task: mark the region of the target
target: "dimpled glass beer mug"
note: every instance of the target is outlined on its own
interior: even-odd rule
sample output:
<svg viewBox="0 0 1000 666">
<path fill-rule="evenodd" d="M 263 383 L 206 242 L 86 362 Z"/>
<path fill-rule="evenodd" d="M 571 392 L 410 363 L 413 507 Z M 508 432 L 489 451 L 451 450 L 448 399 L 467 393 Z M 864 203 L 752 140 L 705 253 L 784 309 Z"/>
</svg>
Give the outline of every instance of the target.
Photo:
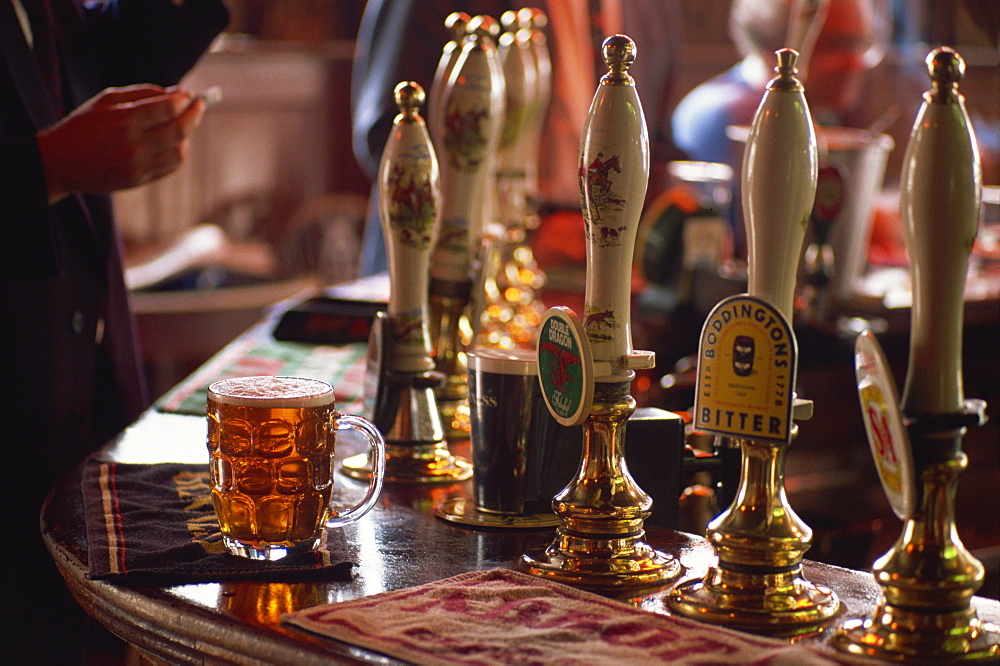
<svg viewBox="0 0 1000 666">
<path fill-rule="evenodd" d="M 212 497 L 225 544 L 232 554 L 259 560 L 277 560 L 289 554 L 315 550 L 324 527 L 338 527 L 358 519 L 372 508 L 381 490 L 384 474 L 385 444 L 381 433 L 369 422 L 361 417 L 340 415 L 336 412 L 333 387 L 322 381 L 307 378 L 266 376 L 225 379 L 214 383 L 208 389 L 207 413 Z M 332 493 L 336 431 L 347 427 L 363 434 L 372 448 L 373 471 L 366 494 L 360 503 L 343 511 L 334 511 L 330 504 Z"/>
</svg>

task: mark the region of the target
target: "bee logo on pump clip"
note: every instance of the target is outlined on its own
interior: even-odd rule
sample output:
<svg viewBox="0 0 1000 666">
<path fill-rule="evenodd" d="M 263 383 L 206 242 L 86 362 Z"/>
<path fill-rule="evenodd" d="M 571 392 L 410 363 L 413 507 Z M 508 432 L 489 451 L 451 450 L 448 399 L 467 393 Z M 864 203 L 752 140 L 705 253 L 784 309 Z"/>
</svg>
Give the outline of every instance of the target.
<svg viewBox="0 0 1000 666">
<path fill-rule="evenodd" d="M 713 433 L 736 437 L 749 437 L 762 440 L 787 441 L 791 431 L 791 409 L 794 399 L 797 347 L 793 331 L 783 314 L 766 301 L 744 294 L 724 298 L 712 311 L 705 321 L 699 347 L 699 365 L 695 404 L 696 426 Z"/>
<path fill-rule="evenodd" d="M 739 335 L 734 338 L 732 360 L 733 370 L 736 375 L 742 377 L 746 377 L 753 373 L 753 368 L 755 348 L 755 343 L 752 337 L 743 335 Z"/>
</svg>

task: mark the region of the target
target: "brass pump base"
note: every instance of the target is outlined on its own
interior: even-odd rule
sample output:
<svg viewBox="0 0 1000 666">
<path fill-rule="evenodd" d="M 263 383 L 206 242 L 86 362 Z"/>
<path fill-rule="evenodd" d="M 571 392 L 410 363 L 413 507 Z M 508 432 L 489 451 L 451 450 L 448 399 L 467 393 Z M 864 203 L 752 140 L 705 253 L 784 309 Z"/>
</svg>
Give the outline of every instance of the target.
<svg viewBox="0 0 1000 666">
<path fill-rule="evenodd" d="M 600 590 L 659 586 L 674 580 L 681 572 L 681 566 L 672 555 L 655 550 L 644 541 L 644 521 L 650 514 L 653 500 L 632 480 L 624 460 L 624 430 L 629 416 L 635 411 L 635 401 L 629 392 L 630 382 L 596 383 L 593 404 L 584 426 L 584 444 L 581 464 L 576 477 L 553 500 L 553 509 L 562 521 L 554 540 L 544 551 L 524 553 L 518 567 L 525 573 L 575 586 Z"/>
<path fill-rule="evenodd" d="M 707 535 L 718 557 L 718 564 L 710 569 L 703 579 L 688 581 L 672 589 L 667 601 L 672 610 L 685 616 L 707 622 L 758 629 L 803 628 L 820 623 L 832 617 L 839 610 L 839 601 L 833 590 L 807 582 L 802 576 L 802 560 L 811 543 L 812 531 L 794 512 L 787 502 L 784 485 L 785 456 L 790 443 L 739 439 L 742 454 L 740 484 L 731 507 L 708 525 Z M 797 433 L 797 426 L 792 429 L 792 439 Z"/>
<path fill-rule="evenodd" d="M 980 622 L 971 599 L 984 580 L 984 567 L 962 544 L 955 527 L 955 497 L 958 476 L 968 465 L 967 455 L 959 449 L 966 428 L 985 423 L 985 403 L 980 400 L 967 400 L 962 413 L 912 417 L 908 426 L 919 482 L 917 508 L 907 520 L 895 545 L 873 565 L 875 579 L 882 588 L 882 595 L 875 613 L 868 618 L 850 620 L 841 627 L 835 638 L 835 645 L 845 652 L 888 660 L 942 663 L 954 661 L 1000 661 L 1000 633 Z"/>
<path fill-rule="evenodd" d="M 776 573 L 738 573 L 713 566 L 704 579 L 687 581 L 674 588 L 669 597 L 669 606 L 675 611 L 688 617 L 712 623 L 758 629 L 783 628 L 794 625 L 816 625 L 832 617 L 839 609 L 839 600 L 829 588 L 812 584 L 801 577 L 801 566 L 792 572 Z"/>
<path fill-rule="evenodd" d="M 438 373 L 387 373 L 382 376 L 372 418 L 373 423 L 382 431 L 386 440 L 385 483 L 438 483 L 461 481 L 470 478 L 473 470 L 470 462 L 451 453 L 447 444 L 434 394 L 435 387 L 444 380 Z M 368 480 L 372 473 L 370 454 L 364 453 L 345 458 L 339 471 L 348 477 L 360 480 Z"/>
<path fill-rule="evenodd" d="M 850 620 L 841 627 L 834 640 L 837 648 L 847 653 L 890 661 L 910 661 L 928 663 L 943 663 L 957 661 L 989 661 L 995 663 L 1000 659 L 1000 634 L 986 630 L 972 608 L 934 614 L 932 623 L 925 612 L 907 610 L 880 603 L 872 618 Z"/>
<path fill-rule="evenodd" d="M 445 437 L 449 440 L 466 440 L 470 438 L 471 426 L 468 393 L 467 362 L 465 350 L 471 340 L 471 331 L 467 311 L 470 301 L 471 283 L 452 283 L 432 279 L 430 287 L 430 333 L 434 348 L 433 355 L 436 371 L 445 375 L 445 383 L 436 390 L 437 403 L 440 410 Z"/>
<path fill-rule="evenodd" d="M 673 556 L 654 549 L 642 540 L 644 533 L 611 539 L 601 539 L 569 534 L 565 529 L 559 528 L 554 542 L 545 551 L 524 553 L 519 564 L 519 570 L 532 575 L 577 587 L 603 590 L 662 586 L 676 579 L 681 574 L 681 566 Z"/>
</svg>

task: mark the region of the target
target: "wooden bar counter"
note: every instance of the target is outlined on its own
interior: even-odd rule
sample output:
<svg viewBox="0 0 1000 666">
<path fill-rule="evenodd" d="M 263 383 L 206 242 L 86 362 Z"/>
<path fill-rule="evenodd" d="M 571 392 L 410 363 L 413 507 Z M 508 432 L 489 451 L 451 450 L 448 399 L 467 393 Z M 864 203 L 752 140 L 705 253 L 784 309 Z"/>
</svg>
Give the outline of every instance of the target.
<svg viewBox="0 0 1000 666">
<path fill-rule="evenodd" d="M 117 584 L 88 578 L 88 556 L 80 473 L 72 474 L 52 490 L 42 513 L 43 537 L 73 596 L 88 613 L 155 663 L 324 663 L 337 662 L 396 663 L 385 655 L 314 635 L 282 623 L 282 613 L 432 582 L 470 571 L 513 567 L 525 551 L 551 543 L 555 530 L 474 529 L 445 521 L 435 516 L 433 508 L 454 497 L 471 497 L 471 481 L 447 485 L 386 485 L 375 509 L 357 523 L 341 529 L 355 565 L 351 580 L 311 580 L 303 583 L 250 580 L 180 584 Z M 159 411 L 153 407 L 114 442 L 98 453 L 101 459 L 125 463 L 207 463 L 205 417 Z M 836 654 L 829 640 L 836 627 L 847 617 L 868 616 L 874 609 L 880 593 L 870 574 L 807 561 L 804 573 L 809 580 L 833 588 L 842 600 L 841 610 L 832 621 L 815 632 L 789 639 Z M 678 557 L 685 570 L 681 579 L 703 576 L 715 557 L 704 538 L 657 528 L 648 530 L 647 542 Z M 623 598 L 646 611 L 667 614 L 666 588 Z M 347 503 L 363 492 L 363 484 L 337 474 L 334 493 Z M 1000 601 L 976 597 L 980 620 L 1000 624 Z M 266 321 L 219 354 L 239 354 L 248 337 L 268 337 L 271 329 Z M 346 437 L 338 441 L 338 459 L 358 451 L 361 443 Z M 468 442 L 457 444 L 456 453 L 468 453 Z"/>
</svg>

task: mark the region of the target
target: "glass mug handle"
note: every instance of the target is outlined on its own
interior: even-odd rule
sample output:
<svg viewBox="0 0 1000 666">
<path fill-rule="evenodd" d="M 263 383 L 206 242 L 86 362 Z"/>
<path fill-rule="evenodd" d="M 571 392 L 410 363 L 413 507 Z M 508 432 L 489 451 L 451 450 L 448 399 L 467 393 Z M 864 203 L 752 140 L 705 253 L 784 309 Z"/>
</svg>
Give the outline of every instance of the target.
<svg viewBox="0 0 1000 666">
<path fill-rule="evenodd" d="M 361 432 L 369 442 L 371 449 L 370 457 L 372 470 L 368 488 L 365 496 L 361 502 L 355 506 L 341 511 L 331 511 L 325 523 L 325 527 L 330 528 L 340 527 L 359 519 L 372 509 L 382 489 L 385 469 L 386 447 L 384 438 L 374 425 L 364 418 L 350 415 L 337 415 L 336 420 L 336 429 L 351 429 Z"/>
</svg>

